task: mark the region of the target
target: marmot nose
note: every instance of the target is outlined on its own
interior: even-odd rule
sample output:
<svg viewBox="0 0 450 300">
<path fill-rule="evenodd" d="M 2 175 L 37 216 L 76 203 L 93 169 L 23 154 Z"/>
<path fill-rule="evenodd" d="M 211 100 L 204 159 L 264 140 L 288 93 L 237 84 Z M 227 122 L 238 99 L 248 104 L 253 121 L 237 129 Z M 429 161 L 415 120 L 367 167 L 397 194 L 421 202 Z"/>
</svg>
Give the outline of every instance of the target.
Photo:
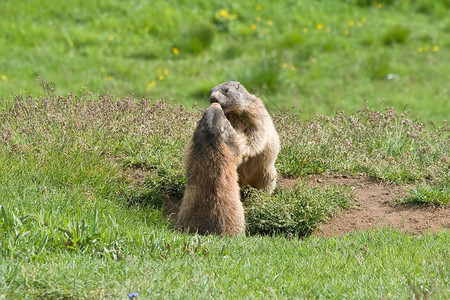
<svg viewBox="0 0 450 300">
<path fill-rule="evenodd" d="M 218 99 L 214 96 L 216 95 L 211 95 L 210 99 L 210 103 L 214 103 L 215 102 L 219 103 Z"/>
</svg>

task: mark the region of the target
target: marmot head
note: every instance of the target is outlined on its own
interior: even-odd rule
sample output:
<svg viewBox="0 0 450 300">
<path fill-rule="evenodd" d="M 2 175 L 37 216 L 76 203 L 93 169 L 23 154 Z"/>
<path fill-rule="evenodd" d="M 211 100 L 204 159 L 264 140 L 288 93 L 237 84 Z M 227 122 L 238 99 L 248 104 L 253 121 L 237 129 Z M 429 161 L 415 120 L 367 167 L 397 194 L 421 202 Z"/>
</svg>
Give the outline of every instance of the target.
<svg viewBox="0 0 450 300">
<path fill-rule="evenodd" d="M 245 88 L 239 82 L 235 81 L 229 81 L 219 85 L 215 87 L 211 90 L 210 103 L 219 103 L 225 113 L 238 113 L 246 109 L 249 104 L 247 100 L 249 99 L 249 94 Z"/>
<path fill-rule="evenodd" d="M 198 123 L 193 136 L 194 140 L 194 144 L 202 148 L 205 147 L 214 147 L 212 148 L 220 147 L 220 143 L 226 142 L 225 143 L 232 148 L 236 148 L 236 133 L 232 126 L 226 117 L 219 103 L 212 103 L 205 111 L 201 119 Z"/>
</svg>

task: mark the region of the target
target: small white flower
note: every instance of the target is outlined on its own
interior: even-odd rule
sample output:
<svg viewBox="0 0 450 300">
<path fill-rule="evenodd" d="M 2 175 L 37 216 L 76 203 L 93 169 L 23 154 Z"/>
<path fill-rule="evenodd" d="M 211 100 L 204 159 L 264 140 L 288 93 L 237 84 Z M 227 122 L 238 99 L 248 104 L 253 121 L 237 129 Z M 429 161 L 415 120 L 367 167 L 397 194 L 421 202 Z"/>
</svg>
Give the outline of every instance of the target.
<svg viewBox="0 0 450 300">
<path fill-rule="evenodd" d="M 387 75 L 386 78 L 388 80 L 397 80 L 401 77 L 397 74 L 391 73 Z"/>
</svg>

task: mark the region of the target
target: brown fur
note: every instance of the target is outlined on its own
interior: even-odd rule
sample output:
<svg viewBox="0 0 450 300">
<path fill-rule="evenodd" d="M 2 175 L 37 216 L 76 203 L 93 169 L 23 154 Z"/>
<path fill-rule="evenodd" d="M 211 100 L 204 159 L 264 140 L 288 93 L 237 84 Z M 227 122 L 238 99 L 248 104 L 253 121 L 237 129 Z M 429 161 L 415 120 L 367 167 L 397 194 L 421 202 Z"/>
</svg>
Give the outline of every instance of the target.
<svg viewBox="0 0 450 300">
<path fill-rule="evenodd" d="M 277 174 L 275 167 L 275 163 L 279 150 L 279 138 L 274 126 L 272 120 L 263 103 L 259 98 L 249 93 L 239 82 L 230 81 L 219 85 L 211 90 L 210 103 L 219 102 L 228 119 L 238 134 L 241 145 L 242 153 L 242 162 L 238 168 L 239 179 L 239 183 L 241 187 L 248 185 L 258 189 L 267 189 L 268 193 L 272 193 L 276 186 Z"/>
<path fill-rule="evenodd" d="M 184 156 L 184 163 L 187 179 L 185 192 L 175 226 L 184 230 L 189 229 L 190 233 L 239 235 L 244 233 L 245 225 L 244 213 L 240 197 L 237 169 L 241 155 L 236 133 L 230 123 L 226 118 L 222 109 L 217 103 L 213 103 L 210 107 L 206 109 L 201 119 L 198 123 L 193 135 L 186 148 Z"/>
</svg>

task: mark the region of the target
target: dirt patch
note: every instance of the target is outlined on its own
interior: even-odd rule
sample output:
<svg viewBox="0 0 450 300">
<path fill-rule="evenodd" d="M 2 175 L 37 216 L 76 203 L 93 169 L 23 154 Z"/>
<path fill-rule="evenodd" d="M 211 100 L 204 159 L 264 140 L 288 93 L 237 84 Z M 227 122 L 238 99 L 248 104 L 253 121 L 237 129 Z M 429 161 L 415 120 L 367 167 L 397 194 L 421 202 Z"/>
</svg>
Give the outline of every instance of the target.
<svg viewBox="0 0 450 300">
<path fill-rule="evenodd" d="M 405 187 L 395 184 L 381 183 L 374 179 L 355 175 L 327 174 L 325 175 L 313 176 L 306 178 L 295 179 L 289 178 L 280 178 L 279 185 L 281 189 L 292 188 L 302 180 L 314 185 L 343 185 L 350 186 L 354 192 L 355 198 L 351 204 L 352 208 L 344 209 L 339 216 L 321 225 L 314 235 L 322 237 L 341 236 L 351 232 L 375 229 L 384 226 L 392 226 L 400 230 L 415 234 L 419 234 L 438 231 L 444 229 L 450 229 L 450 206 L 443 207 L 421 206 L 408 204 L 396 205 L 392 202 L 404 194 Z M 164 213 L 174 219 L 181 203 L 181 199 L 168 195 L 164 195 Z"/>
<path fill-rule="evenodd" d="M 351 232 L 374 229 L 384 226 L 392 226 L 400 230 L 416 234 L 438 231 L 442 229 L 450 229 L 450 206 L 443 207 L 421 206 L 409 204 L 399 205 L 395 205 L 392 200 L 399 198 L 404 194 L 405 187 L 394 184 L 381 183 L 373 179 L 361 176 L 347 175 L 329 174 L 327 175 L 309 177 L 307 180 L 312 184 L 319 185 L 345 185 L 350 186 L 353 190 L 355 198 L 351 204 L 353 208 L 343 210 L 339 217 L 330 220 L 320 226 L 315 235 L 324 237 L 335 236 L 341 236 Z M 286 188 L 294 185 L 298 180 L 284 178 L 280 180 L 280 188 Z"/>
</svg>

